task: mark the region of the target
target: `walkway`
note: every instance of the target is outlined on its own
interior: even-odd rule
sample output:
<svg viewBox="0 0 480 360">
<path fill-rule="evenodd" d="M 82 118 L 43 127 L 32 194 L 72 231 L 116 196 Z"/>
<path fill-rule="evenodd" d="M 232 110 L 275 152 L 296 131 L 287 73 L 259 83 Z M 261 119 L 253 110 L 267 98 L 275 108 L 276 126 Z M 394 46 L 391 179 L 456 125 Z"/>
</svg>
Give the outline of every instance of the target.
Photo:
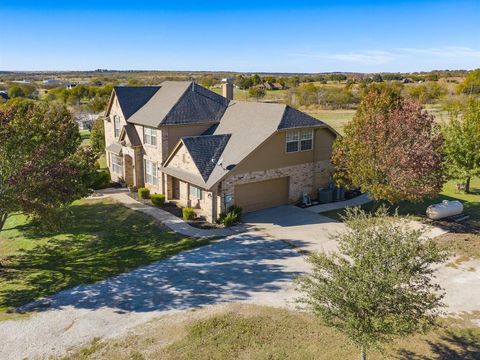
<svg viewBox="0 0 480 360">
<path fill-rule="evenodd" d="M 138 211 L 151 216 L 158 220 L 173 231 L 186 236 L 199 238 L 204 237 L 226 237 L 246 231 L 246 226 L 242 224 L 230 227 L 231 228 L 213 229 L 203 229 L 195 228 L 176 216 L 164 210 L 152 206 L 146 205 L 134 199 L 128 195 L 128 190 L 124 189 L 104 189 L 106 190 L 97 191 L 91 198 L 96 198 L 109 197 L 114 199 L 123 205 L 133 210 Z"/>
<path fill-rule="evenodd" d="M 329 203 L 311 206 L 304 209 L 316 213 L 328 212 L 329 211 L 341 209 L 349 207 L 354 207 L 363 205 L 372 201 L 368 194 L 364 194 L 348 200 Z"/>
</svg>

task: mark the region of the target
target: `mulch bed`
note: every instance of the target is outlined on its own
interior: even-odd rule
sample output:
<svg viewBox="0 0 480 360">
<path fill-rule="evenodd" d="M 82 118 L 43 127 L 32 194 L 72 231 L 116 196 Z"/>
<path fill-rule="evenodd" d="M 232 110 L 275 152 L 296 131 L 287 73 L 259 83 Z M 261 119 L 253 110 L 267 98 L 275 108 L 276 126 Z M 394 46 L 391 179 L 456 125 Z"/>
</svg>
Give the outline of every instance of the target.
<svg viewBox="0 0 480 360">
<path fill-rule="evenodd" d="M 193 220 L 189 220 L 185 221 L 185 222 L 193 227 L 201 229 L 208 229 L 206 230 L 215 229 L 219 229 L 225 227 L 220 224 L 214 224 L 207 222 L 205 218 L 199 217 Z M 157 207 L 170 213 L 175 216 L 183 220 L 182 213 L 182 208 L 173 202 L 166 202 L 166 203 Z M 129 196 L 145 205 L 149 206 L 154 207 L 149 199 L 145 199 L 139 198 L 137 192 L 128 192 Z"/>
</svg>

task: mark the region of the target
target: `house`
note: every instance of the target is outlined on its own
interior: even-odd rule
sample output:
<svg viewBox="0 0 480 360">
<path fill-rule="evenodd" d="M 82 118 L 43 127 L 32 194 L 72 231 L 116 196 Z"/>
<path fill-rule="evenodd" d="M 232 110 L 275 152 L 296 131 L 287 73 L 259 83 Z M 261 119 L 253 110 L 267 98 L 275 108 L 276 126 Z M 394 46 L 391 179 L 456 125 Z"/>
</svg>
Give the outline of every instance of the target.
<svg viewBox="0 0 480 360">
<path fill-rule="evenodd" d="M 326 124 L 285 104 L 233 101 L 233 82 L 225 78 L 222 85 L 224 97 L 190 81 L 166 81 L 158 86 L 128 87 L 114 87 L 105 116 L 105 129 L 107 161 L 113 180 L 123 179 L 128 184 L 148 187 L 152 192 L 165 194 L 167 199 L 194 208 L 209 221 L 213 221 L 232 204 L 239 205 L 247 212 L 298 201 L 305 192 L 316 198 L 318 189 L 328 184 L 333 169 L 330 161 L 332 145 L 338 134 Z"/>
<path fill-rule="evenodd" d="M 0 98 L 4 100 L 9 100 L 9 97 L 7 92 L 5 91 L 0 91 Z"/>
</svg>

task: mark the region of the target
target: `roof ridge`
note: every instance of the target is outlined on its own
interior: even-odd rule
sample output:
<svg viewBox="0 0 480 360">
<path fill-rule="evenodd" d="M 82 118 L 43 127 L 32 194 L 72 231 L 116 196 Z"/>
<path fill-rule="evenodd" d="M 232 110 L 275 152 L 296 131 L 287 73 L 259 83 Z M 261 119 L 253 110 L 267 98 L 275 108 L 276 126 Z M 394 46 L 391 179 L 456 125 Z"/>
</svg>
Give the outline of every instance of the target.
<svg viewBox="0 0 480 360">
<path fill-rule="evenodd" d="M 175 103 L 173 105 L 160 122 L 160 125 L 162 125 L 162 123 L 165 119 L 169 118 L 168 117 L 178 104 L 183 97 L 187 94 L 189 87 L 190 89 L 190 84 L 189 86 L 187 86 L 185 90 L 182 94 L 183 95 L 179 96 Z M 193 83 L 193 81 L 184 81 L 187 82 Z M 172 82 L 181 82 L 179 81 L 169 81 Z"/>
<path fill-rule="evenodd" d="M 202 86 L 198 84 L 196 84 L 193 80 L 192 83 L 192 91 L 196 92 L 196 93 L 209 99 L 213 101 L 219 103 L 217 104 L 228 106 L 228 105 L 230 101 L 229 99 L 224 97 L 221 95 L 217 94 L 210 90 L 205 88 Z M 198 92 L 195 88 L 194 84 L 195 84 L 208 91 L 213 93 L 214 94 L 219 96 L 226 100 L 227 104 L 216 99 L 204 93 Z"/>
</svg>

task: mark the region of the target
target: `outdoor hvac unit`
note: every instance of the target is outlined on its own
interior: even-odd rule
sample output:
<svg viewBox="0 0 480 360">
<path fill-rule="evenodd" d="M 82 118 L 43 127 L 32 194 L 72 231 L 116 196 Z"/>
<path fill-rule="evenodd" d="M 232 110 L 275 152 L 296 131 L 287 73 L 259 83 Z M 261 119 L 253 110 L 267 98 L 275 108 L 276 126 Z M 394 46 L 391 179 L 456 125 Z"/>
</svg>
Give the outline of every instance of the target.
<svg viewBox="0 0 480 360">
<path fill-rule="evenodd" d="M 426 213 L 429 218 L 433 220 L 436 220 L 461 214 L 463 211 L 463 204 L 459 201 L 451 201 L 445 200 L 438 204 L 434 204 L 427 207 Z"/>
</svg>

